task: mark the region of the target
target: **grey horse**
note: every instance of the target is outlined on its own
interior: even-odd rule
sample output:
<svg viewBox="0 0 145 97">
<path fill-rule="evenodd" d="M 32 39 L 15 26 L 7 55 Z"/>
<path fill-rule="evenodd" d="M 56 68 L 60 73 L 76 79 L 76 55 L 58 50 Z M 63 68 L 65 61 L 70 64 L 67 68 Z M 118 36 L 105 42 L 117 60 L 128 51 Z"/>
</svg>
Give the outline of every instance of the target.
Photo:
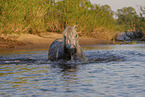
<svg viewBox="0 0 145 97">
<path fill-rule="evenodd" d="M 49 60 L 54 61 L 62 59 L 63 60 L 84 60 L 85 58 L 84 54 L 83 53 L 82 49 L 79 44 L 79 39 L 78 35 L 76 31 L 76 25 L 72 26 L 74 27 L 66 27 L 63 33 L 63 38 L 59 38 L 52 42 L 52 43 L 49 48 L 48 57 Z"/>
</svg>

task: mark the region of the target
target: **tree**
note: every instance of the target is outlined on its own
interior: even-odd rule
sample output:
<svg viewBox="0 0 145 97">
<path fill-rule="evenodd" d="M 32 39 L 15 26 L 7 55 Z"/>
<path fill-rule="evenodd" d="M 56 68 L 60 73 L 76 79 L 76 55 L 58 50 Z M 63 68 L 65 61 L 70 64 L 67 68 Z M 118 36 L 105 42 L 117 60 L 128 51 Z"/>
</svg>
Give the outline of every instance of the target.
<svg viewBox="0 0 145 97">
<path fill-rule="evenodd" d="M 144 6 L 140 6 L 140 12 L 141 10 L 140 14 L 139 21 L 137 25 L 136 24 L 136 29 L 144 33 L 145 35 L 145 6 L 143 7 Z"/>
<path fill-rule="evenodd" d="M 117 24 L 122 25 L 124 25 L 126 31 L 127 30 L 133 30 L 136 22 L 136 20 L 138 17 L 138 16 L 135 9 L 131 7 L 125 7 L 121 9 L 118 9 L 117 12 L 118 19 L 117 20 Z"/>
</svg>

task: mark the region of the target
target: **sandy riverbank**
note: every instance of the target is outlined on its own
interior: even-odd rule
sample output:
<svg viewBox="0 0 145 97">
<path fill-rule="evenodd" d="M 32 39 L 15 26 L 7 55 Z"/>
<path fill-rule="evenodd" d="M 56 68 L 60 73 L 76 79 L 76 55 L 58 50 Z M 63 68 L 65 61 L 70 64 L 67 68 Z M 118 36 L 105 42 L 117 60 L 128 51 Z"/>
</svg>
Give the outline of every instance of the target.
<svg viewBox="0 0 145 97">
<path fill-rule="evenodd" d="M 62 34 L 53 33 L 47 32 L 43 33 L 39 34 L 41 35 L 24 34 L 13 34 L 5 36 L 0 37 L 0 49 L 29 49 L 44 48 L 49 48 L 50 44 L 56 39 L 58 38 L 62 38 Z M 94 38 L 88 37 L 79 37 L 79 41 L 80 45 L 90 45 L 105 44 L 111 43 L 113 42 L 109 42 L 105 40 L 99 40 Z"/>
</svg>

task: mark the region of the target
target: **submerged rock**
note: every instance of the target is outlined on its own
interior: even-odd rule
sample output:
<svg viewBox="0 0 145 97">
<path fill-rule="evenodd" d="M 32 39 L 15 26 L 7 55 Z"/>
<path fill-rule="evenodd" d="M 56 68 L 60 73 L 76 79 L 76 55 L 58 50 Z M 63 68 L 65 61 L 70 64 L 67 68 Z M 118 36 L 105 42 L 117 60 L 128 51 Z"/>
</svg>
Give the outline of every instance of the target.
<svg viewBox="0 0 145 97">
<path fill-rule="evenodd" d="M 122 32 L 117 34 L 116 36 L 116 40 L 122 41 L 125 40 L 129 40 L 142 39 L 142 37 L 145 35 L 141 32 L 137 32 L 131 31 L 133 32 Z"/>
</svg>

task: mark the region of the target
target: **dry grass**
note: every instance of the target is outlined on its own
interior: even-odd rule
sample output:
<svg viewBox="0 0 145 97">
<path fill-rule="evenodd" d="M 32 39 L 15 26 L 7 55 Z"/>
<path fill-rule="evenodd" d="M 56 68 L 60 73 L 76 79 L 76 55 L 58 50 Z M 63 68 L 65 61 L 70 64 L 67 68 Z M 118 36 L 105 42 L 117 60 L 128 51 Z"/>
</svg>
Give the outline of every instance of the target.
<svg viewBox="0 0 145 97">
<path fill-rule="evenodd" d="M 16 48 L 14 49 L 19 48 L 25 49 L 28 48 L 48 48 L 51 43 L 56 39 L 58 38 L 62 38 L 62 34 L 59 34 L 50 32 L 46 32 L 44 33 L 40 33 L 40 35 L 26 34 L 7 34 L 6 36 L 2 35 L 0 37 L 0 49 L 9 48 Z M 107 44 L 108 42 L 108 41 L 100 39 L 96 39 L 91 37 L 85 36 L 81 37 L 79 37 L 80 44 L 82 45 L 86 45 L 101 44 Z"/>
</svg>

